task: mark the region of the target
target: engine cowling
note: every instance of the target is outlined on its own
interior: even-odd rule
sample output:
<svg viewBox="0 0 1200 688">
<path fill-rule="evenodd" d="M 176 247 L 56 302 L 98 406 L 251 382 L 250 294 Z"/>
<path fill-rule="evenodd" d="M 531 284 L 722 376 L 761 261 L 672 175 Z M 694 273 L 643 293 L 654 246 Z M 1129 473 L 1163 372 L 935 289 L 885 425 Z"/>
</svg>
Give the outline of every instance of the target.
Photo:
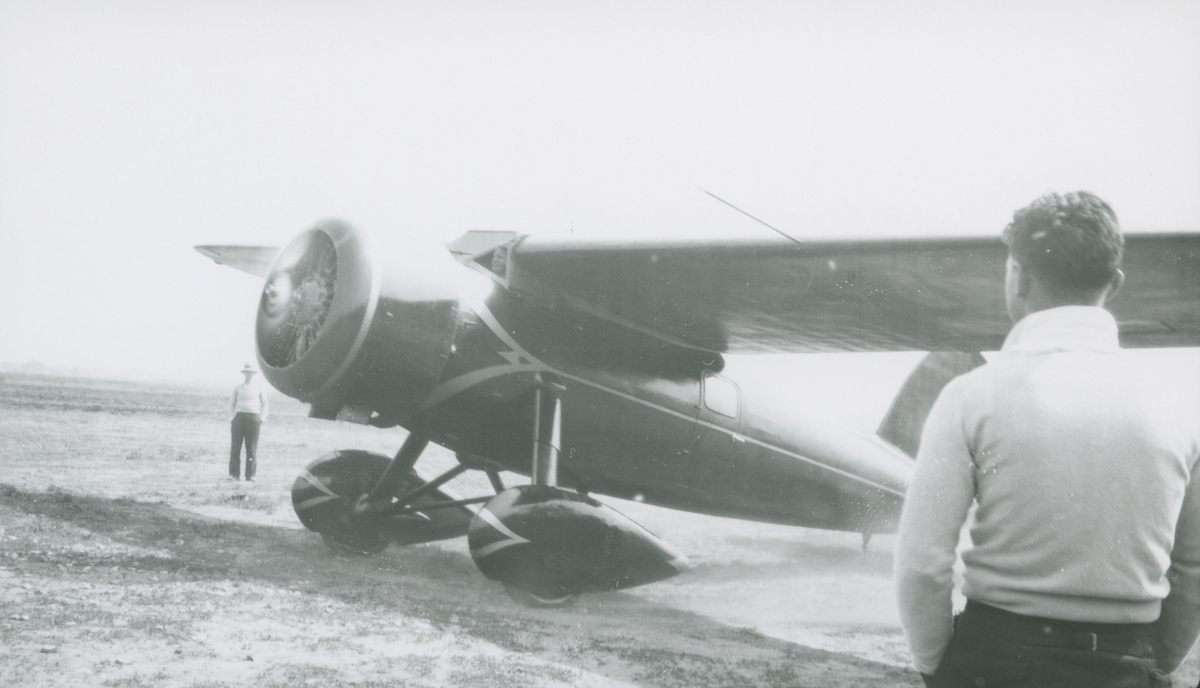
<svg viewBox="0 0 1200 688">
<path fill-rule="evenodd" d="M 314 416 L 341 417 L 381 425 L 395 425 L 416 410 L 437 381 L 451 352 L 459 317 L 459 287 L 456 278 L 462 269 L 442 246 L 408 246 L 386 252 L 372 247 L 362 233 L 341 220 L 325 220 L 296 237 L 277 257 L 268 274 L 259 302 L 256 326 L 257 356 L 265 378 L 283 393 L 314 405 Z"/>
</svg>

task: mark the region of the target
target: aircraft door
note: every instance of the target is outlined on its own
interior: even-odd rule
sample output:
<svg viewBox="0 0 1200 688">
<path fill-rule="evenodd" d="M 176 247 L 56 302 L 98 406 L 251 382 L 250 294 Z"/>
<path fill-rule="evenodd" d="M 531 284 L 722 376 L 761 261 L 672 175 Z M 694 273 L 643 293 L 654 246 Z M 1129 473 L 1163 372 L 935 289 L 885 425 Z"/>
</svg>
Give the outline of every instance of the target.
<svg viewBox="0 0 1200 688">
<path fill-rule="evenodd" d="M 733 477 L 744 440 L 738 433 L 740 427 L 741 407 L 740 391 L 734 382 L 717 374 L 705 373 L 702 379 L 700 399 L 691 452 L 691 460 L 680 465 L 677 483 L 688 487 L 690 491 L 696 491 L 694 496 L 703 500 L 703 496 L 723 492 L 726 488 L 726 481 Z"/>
</svg>

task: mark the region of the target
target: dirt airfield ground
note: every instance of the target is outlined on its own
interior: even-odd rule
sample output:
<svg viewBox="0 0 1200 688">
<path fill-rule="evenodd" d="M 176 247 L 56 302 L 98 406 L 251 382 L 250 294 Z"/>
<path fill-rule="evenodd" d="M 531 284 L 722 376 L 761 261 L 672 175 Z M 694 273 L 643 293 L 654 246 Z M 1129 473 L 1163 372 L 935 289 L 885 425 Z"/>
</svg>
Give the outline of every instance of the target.
<svg viewBox="0 0 1200 688">
<path fill-rule="evenodd" d="M 0 686 L 174 686 L 202 688 L 233 686 L 918 686 L 921 680 L 908 669 L 890 590 L 891 538 L 878 536 L 864 557 L 857 536 L 702 517 L 616 500 L 608 502 L 680 548 L 695 564 L 694 570 L 668 581 L 621 593 L 585 596 L 569 610 L 529 610 L 516 605 L 476 570 L 461 540 L 400 549 L 367 558 L 337 557 L 298 524 L 290 507 L 290 486 L 299 469 L 321 454 L 339 448 L 361 448 L 392 454 L 404 433 L 309 420 L 302 405 L 282 398 L 264 429 L 257 483 L 225 481 L 227 431 L 222 391 L 105 381 L 0 375 L 0 646 Z M 431 449 L 418 467 L 425 473 L 437 472 L 455 461 L 445 450 Z M 461 494 L 487 493 L 487 479 L 469 474 L 450 484 Z M 1195 685 L 1195 666 L 1188 666 L 1176 685 Z"/>
</svg>

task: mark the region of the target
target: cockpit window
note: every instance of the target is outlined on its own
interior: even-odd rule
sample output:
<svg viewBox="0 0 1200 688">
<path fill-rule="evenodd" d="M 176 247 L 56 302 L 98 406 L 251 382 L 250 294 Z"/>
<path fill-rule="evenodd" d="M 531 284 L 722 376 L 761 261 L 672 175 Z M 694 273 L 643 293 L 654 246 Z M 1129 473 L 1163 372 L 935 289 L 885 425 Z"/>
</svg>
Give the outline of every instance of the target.
<svg viewBox="0 0 1200 688">
<path fill-rule="evenodd" d="M 716 413 L 732 418 L 737 418 L 739 407 L 739 391 L 735 384 L 720 376 L 709 374 L 704 377 L 703 394 L 703 402 L 705 407 Z"/>
</svg>

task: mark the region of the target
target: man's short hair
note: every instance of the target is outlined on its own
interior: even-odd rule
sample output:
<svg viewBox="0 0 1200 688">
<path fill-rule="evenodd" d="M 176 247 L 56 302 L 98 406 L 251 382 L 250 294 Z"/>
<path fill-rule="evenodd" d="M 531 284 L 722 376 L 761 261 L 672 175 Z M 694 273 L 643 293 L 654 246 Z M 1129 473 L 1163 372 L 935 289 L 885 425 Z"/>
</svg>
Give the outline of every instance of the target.
<svg viewBox="0 0 1200 688">
<path fill-rule="evenodd" d="M 1002 237 L 1015 261 L 1054 290 L 1073 292 L 1099 290 L 1111 282 L 1121 264 L 1124 242 L 1115 213 L 1107 203 L 1089 192 L 1081 191 L 1061 195 L 1054 193 L 1045 195 L 1015 212 L 1011 223 L 1005 228 Z"/>
</svg>

